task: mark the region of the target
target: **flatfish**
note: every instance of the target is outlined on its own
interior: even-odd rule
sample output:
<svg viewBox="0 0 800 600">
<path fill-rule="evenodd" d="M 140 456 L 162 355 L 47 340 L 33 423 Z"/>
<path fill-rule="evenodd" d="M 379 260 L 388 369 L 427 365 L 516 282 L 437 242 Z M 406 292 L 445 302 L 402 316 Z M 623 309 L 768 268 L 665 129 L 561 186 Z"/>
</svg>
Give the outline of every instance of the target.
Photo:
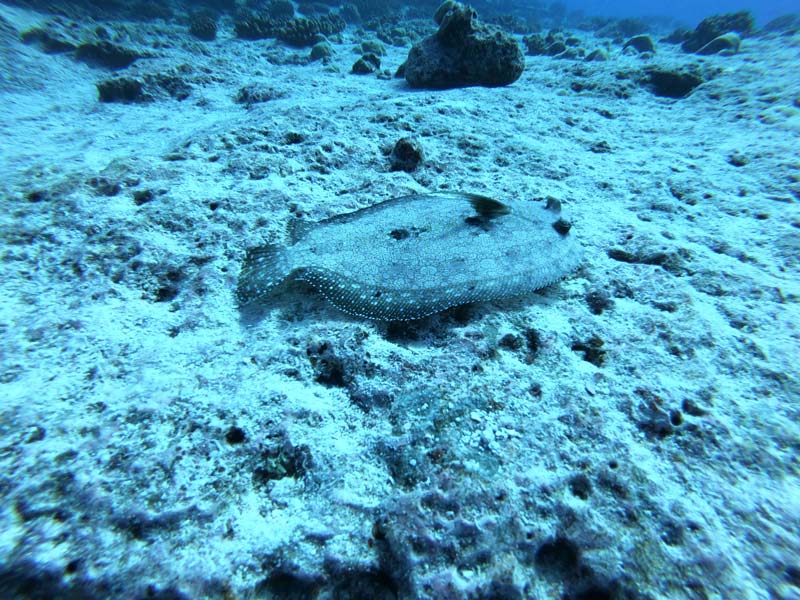
<svg viewBox="0 0 800 600">
<path fill-rule="evenodd" d="M 559 201 L 518 201 L 506 204 L 478 194 L 442 192 L 399 197 L 315 223 L 296 222 L 290 226 L 290 246 L 267 245 L 247 251 L 235 294 L 240 307 L 264 296 L 290 276 L 308 283 L 339 309 L 354 315 L 375 320 L 394 321 L 418 319 L 457 305 L 521 295 L 554 283 L 577 268 L 581 260 L 581 247 L 571 231 L 571 224 L 562 215 Z"/>
</svg>

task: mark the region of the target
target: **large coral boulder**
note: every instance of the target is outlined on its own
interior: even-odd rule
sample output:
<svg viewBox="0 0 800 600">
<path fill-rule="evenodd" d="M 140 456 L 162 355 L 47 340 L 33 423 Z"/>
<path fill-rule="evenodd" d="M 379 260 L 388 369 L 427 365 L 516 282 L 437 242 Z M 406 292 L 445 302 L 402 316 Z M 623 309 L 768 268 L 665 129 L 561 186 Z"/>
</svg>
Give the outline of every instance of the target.
<svg viewBox="0 0 800 600">
<path fill-rule="evenodd" d="M 405 78 L 412 87 L 441 89 L 477 85 L 491 87 L 511 84 L 519 78 L 524 69 L 524 55 L 514 38 L 493 26 L 480 23 L 473 8 L 448 0 L 437 10 L 436 17 L 439 28 L 438 32 L 424 39 L 410 50 L 405 66 Z"/>
<path fill-rule="evenodd" d="M 691 53 L 696 52 L 717 38 L 729 32 L 735 32 L 744 38 L 754 32 L 754 19 L 750 11 L 741 11 L 736 13 L 723 14 L 710 16 L 703 20 L 681 45 L 684 52 Z"/>
</svg>

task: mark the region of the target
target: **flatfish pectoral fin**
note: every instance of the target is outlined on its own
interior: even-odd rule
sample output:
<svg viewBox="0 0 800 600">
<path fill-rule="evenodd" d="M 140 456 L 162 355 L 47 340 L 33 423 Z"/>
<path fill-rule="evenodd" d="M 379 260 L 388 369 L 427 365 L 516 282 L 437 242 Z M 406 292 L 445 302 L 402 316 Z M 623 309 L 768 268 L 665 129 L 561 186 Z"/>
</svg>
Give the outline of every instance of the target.
<svg viewBox="0 0 800 600">
<path fill-rule="evenodd" d="M 308 283 L 328 300 L 332 304 L 342 311 L 359 317 L 383 321 L 399 321 L 419 319 L 464 302 L 440 289 L 418 290 L 401 290 L 384 288 L 356 281 L 326 268 L 307 268 L 298 272 L 297 279 Z"/>
<path fill-rule="evenodd" d="M 486 220 L 493 219 L 500 216 L 509 214 L 511 210 L 509 206 L 503 203 L 488 197 L 478 194 L 464 194 L 477 214 L 478 217 Z"/>
<path fill-rule="evenodd" d="M 248 249 L 240 274 L 235 295 L 239 306 L 243 306 L 269 293 L 290 275 L 291 269 L 287 249 L 282 246 L 268 244 L 260 247 Z"/>
</svg>

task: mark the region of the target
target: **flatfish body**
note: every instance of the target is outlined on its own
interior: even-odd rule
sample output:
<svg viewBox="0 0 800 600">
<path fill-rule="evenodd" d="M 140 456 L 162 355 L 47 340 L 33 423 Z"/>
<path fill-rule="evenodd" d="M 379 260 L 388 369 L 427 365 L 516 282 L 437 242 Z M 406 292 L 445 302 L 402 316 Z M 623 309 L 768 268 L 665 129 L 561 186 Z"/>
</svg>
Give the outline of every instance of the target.
<svg viewBox="0 0 800 600">
<path fill-rule="evenodd" d="M 289 276 L 307 282 L 341 310 L 365 318 L 390 321 L 416 319 L 459 305 L 520 295 L 546 286 L 562 278 L 578 267 L 581 259 L 581 249 L 561 211 L 559 202 L 523 201 L 505 204 L 480 195 L 460 193 L 434 193 L 400 197 L 313 224 L 294 226 L 290 246 L 267 245 L 247 251 L 236 292 L 238 303 L 244 305 L 270 292 Z"/>
</svg>

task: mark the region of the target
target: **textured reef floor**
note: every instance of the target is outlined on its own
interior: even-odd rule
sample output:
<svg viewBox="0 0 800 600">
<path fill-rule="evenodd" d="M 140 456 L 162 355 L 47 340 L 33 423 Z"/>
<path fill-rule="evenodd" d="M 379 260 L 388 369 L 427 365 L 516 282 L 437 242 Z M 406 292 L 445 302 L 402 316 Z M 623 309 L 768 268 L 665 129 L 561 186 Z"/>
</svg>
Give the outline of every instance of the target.
<svg viewBox="0 0 800 600">
<path fill-rule="evenodd" d="M 0 595 L 4 598 L 599 598 L 800 598 L 800 87 L 798 34 L 751 35 L 734 55 L 695 56 L 653 34 L 656 50 L 623 48 L 625 41 L 575 29 L 564 45 L 602 51 L 601 58 L 526 56 L 524 73 L 510 86 L 417 91 L 395 76 L 413 40 L 436 30 L 433 20 L 414 22 L 417 33 L 392 46 L 353 26 L 331 35 L 324 60 L 308 61 L 309 48 L 237 37 L 230 17 L 222 18 L 213 41 L 181 22 L 70 22 L 23 8 L 0 5 L 0 194 L 0 333 Z M 568 208 L 584 251 L 583 267 L 560 283 L 524 297 L 454 309 L 418 322 L 385 325 L 345 315 L 299 282 L 258 306 L 239 311 L 233 293 L 247 248 L 285 241 L 286 223 L 295 218 L 318 220 L 406 194 L 459 190 L 503 200 L 557 198 Z M 102 40 L 65 49 L 85 29 Z"/>
</svg>

